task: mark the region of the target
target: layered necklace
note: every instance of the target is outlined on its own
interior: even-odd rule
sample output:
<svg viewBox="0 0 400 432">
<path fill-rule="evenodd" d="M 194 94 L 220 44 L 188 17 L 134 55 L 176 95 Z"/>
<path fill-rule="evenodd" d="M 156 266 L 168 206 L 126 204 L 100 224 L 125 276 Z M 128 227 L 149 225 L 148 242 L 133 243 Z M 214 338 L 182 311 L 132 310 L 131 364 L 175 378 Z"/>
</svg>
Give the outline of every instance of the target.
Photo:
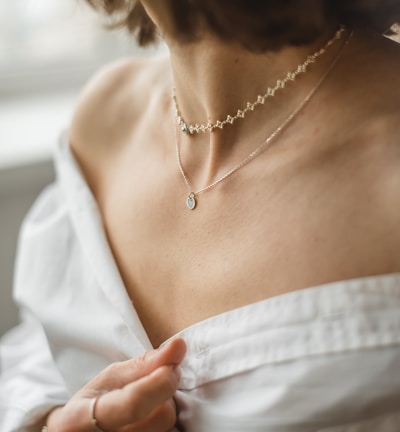
<svg viewBox="0 0 400 432">
<path fill-rule="evenodd" d="M 210 190 L 225 180 L 241 168 L 246 165 L 265 150 L 270 147 L 271 142 L 282 132 L 310 100 L 332 70 L 339 60 L 353 33 L 351 32 L 342 47 L 334 58 L 330 65 L 316 84 L 301 102 L 279 126 L 254 150 L 245 158 L 219 178 L 210 184 L 198 190 L 194 190 L 184 169 L 181 161 L 179 141 L 176 128 L 176 157 L 179 170 L 186 185 L 189 191 L 186 200 L 186 204 L 189 210 L 194 210 L 197 204 L 196 197 L 200 194 Z M 225 120 L 218 120 L 214 123 L 192 125 L 192 124 L 185 123 L 180 113 L 175 93 L 173 93 L 173 99 L 177 123 L 181 127 L 182 133 L 191 134 L 202 132 L 212 132 L 217 128 L 221 129 L 228 124 L 233 124 L 233 122 L 239 118 L 243 118 L 249 111 L 253 111 L 256 106 L 264 104 L 266 99 L 275 95 L 279 89 L 283 89 L 288 81 L 293 81 L 300 73 L 304 73 L 309 65 L 315 62 L 318 57 L 325 53 L 328 47 L 332 45 L 335 41 L 340 39 L 345 30 L 344 27 L 340 27 L 332 38 L 321 49 L 307 57 L 306 61 L 298 66 L 294 72 L 289 72 L 284 79 L 277 81 L 275 86 L 268 89 L 264 95 L 258 95 L 256 101 L 247 103 L 246 108 L 237 111 L 235 116 L 228 115 Z"/>
<path fill-rule="evenodd" d="M 245 117 L 249 112 L 254 110 L 258 105 L 264 105 L 267 99 L 274 96 L 280 90 L 285 88 L 287 83 L 295 80 L 300 75 L 305 73 L 311 64 L 315 63 L 320 56 L 326 53 L 329 47 L 336 41 L 340 39 L 345 30 L 342 25 L 335 33 L 333 37 L 322 47 L 314 53 L 309 55 L 304 62 L 298 65 L 294 70 L 287 73 L 285 77 L 277 80 L 274 86 L 268 88 L 265 93 L 257 95 L 256 99 L 252 101 L 248 101 L 242 108 L 237 110 L 235 114 L 228 114 L 225 119 L 218 120 L 214 122 L 192 124 L 185 121 L 181 113 L 175 92 L 175 88 L 173 88 L 173 96 L 172 96 L 177 124 L 179 125 L 182 132 L 189 135 L 200 133 L 212 132 L 218 129 L 222 129 L 226 126 L 232 124 L 239 119 Z"/>
</svg>

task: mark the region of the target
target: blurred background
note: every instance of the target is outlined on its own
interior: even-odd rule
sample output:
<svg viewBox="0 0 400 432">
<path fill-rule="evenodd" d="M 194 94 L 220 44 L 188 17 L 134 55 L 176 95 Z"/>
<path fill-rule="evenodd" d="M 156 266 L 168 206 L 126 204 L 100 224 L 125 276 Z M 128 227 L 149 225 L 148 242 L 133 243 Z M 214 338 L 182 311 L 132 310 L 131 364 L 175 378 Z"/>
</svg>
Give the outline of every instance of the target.
<svg viewBox="0 0 400 432">
<path fill-rule="evenodd" d="M 9 328 L 17 323 L 18 317 L 11 295 L 14 262 L 18 231 L 21 221 L 41 189 L 53 179 L 51 153 L 62 131 L 67 128 L 80 90 L 91 75 L 102 65 L 120 57 L 152 55 L 164 48 L 139 49 L 132 38 L 124 31 L 110 31 L 105 28 L 104 19 L 87 5 L 84 0 L 0 0 L 0 336 Z"/>
</svg>

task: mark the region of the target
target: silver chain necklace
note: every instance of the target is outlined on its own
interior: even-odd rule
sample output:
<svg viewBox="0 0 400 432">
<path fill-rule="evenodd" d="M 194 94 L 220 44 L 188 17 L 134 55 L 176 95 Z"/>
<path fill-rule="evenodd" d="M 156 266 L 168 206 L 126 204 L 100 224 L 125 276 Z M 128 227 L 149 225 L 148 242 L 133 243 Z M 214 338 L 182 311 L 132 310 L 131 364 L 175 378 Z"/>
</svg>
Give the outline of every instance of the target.
<svg viewBox="0 0 400 432">
<path fill-rule="evenodd" d="M 297 107 L 263 142 L 244 159 L 222 176 L 210 184 L 196 191 L 195 192 L 183 168 L 180 155 L 180 148 L 176 129 L 175 127 L 176 143 L 176 157 L 179 169 L 183 179 L 188 188 L 189 192 L 186 199 L 186 205 L 190 210 L 194 210 L 197 204 L 196 197 L 202 193 L 210 190 L 225 180 L 241 168 L 246 165 L 256 157 L 261 154 L 262 151 L 270 147 L 271 142 L 282 132 L 310 100 L 322 84 L 327 76 L 333 69 L 339 60 L 345 48 L 348 44 L 354 32 L 351 32 L 340 50 L 337 54 L 328 68 L 317 83 Z"/>
<path fill-rule="evenodd" d="M 335 33 L 333 37 L 321 48 L 317 51 L 309 55 L 303 63 L 298 65 L 296 69 L 287 73 L 283 79 L 278 79 L 273 87 L 269 87 L 265 93 L 257 96 L 254 102 L 247 102 L 243 108 L 237 110 L 236 114 L 229 115 L 223 120 L 218 120 L 214 122 L 195 124 L 188 123 L 184 120 L 179 108 L 179 106 L 175 92 L 175 88 L 173 88 L 173 93 L 172 97 L 173 101 L 176 120 L 180 128 L 183 133 L 191 135 L 202 132 L 212 132 L 217 129 L 222 129 L 227 125 L 232 124 L 237 120 L 244 117 L 247 113 L 254 110 L 258 105 L 264 105 L 265 101 L 270 97 L 273 97 L 279 89 L 284 89 L 287 83 L 296 79 L 301 74 L 306 72 L 309 66 L 317 61 L 318 57 L 324 54 L 327 50 L 335 41 L 340 39 L 345 29 L 342 25 Z"/>
</svg>

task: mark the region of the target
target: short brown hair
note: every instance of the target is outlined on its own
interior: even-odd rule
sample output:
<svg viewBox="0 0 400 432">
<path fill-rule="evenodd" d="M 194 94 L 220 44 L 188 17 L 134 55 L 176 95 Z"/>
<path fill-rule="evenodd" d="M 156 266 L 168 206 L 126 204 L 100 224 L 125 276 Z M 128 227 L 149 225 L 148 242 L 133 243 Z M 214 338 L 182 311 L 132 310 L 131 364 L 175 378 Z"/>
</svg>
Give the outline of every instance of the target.
<svg viewBox="0 0 400 432">
<path fill-rule="evenodd" d="M 285 45 L 299 45 L 312 42 L 323 32 L 327 25 L 334 23 L 343 24 L 350 28 L 362 27 L 383 33 L 389 30 L 392 25 L 400 21 L 400 0 L 251 0 L 163 0 L 170 3 L 175 21 L 176 34 L 183 40 L 190 41 L 198 37 L 199 22 L 205 22 L 209 29 L 224 40 L 235 41 L 252 51 L 265 51 L 279 48 Z M 141 47 L 157 41 L 157 30 L 138 0 L 86 0 L 94 7 L 103 9 L 109 16 L 119 15 L 117 26 L 125 26 L 134 34 Z"/>
</svg>

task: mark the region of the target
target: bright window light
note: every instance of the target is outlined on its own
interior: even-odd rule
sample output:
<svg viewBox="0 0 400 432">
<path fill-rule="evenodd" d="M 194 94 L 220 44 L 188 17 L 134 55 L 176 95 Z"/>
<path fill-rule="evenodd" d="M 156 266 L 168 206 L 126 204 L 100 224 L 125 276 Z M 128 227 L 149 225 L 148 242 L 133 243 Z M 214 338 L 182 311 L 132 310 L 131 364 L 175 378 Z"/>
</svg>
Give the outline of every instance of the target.
<svg viewBox="0 0 400 432">
<path fill-rule="evenodd" d="M 101 65 L 115 58 L 127 55 L 142 55 L 148 52 L 138 49 L 133 38 L 125 30 L 111 31 L 106 29 L 100 13 L 96 12 L 83 0 L 0 0 L 0 95 L 8 96 L 12 93 L 35 91 L 39 93 L 47 89 L 52 91 L 58 87 L 76 87 Z"/>
</svg>

